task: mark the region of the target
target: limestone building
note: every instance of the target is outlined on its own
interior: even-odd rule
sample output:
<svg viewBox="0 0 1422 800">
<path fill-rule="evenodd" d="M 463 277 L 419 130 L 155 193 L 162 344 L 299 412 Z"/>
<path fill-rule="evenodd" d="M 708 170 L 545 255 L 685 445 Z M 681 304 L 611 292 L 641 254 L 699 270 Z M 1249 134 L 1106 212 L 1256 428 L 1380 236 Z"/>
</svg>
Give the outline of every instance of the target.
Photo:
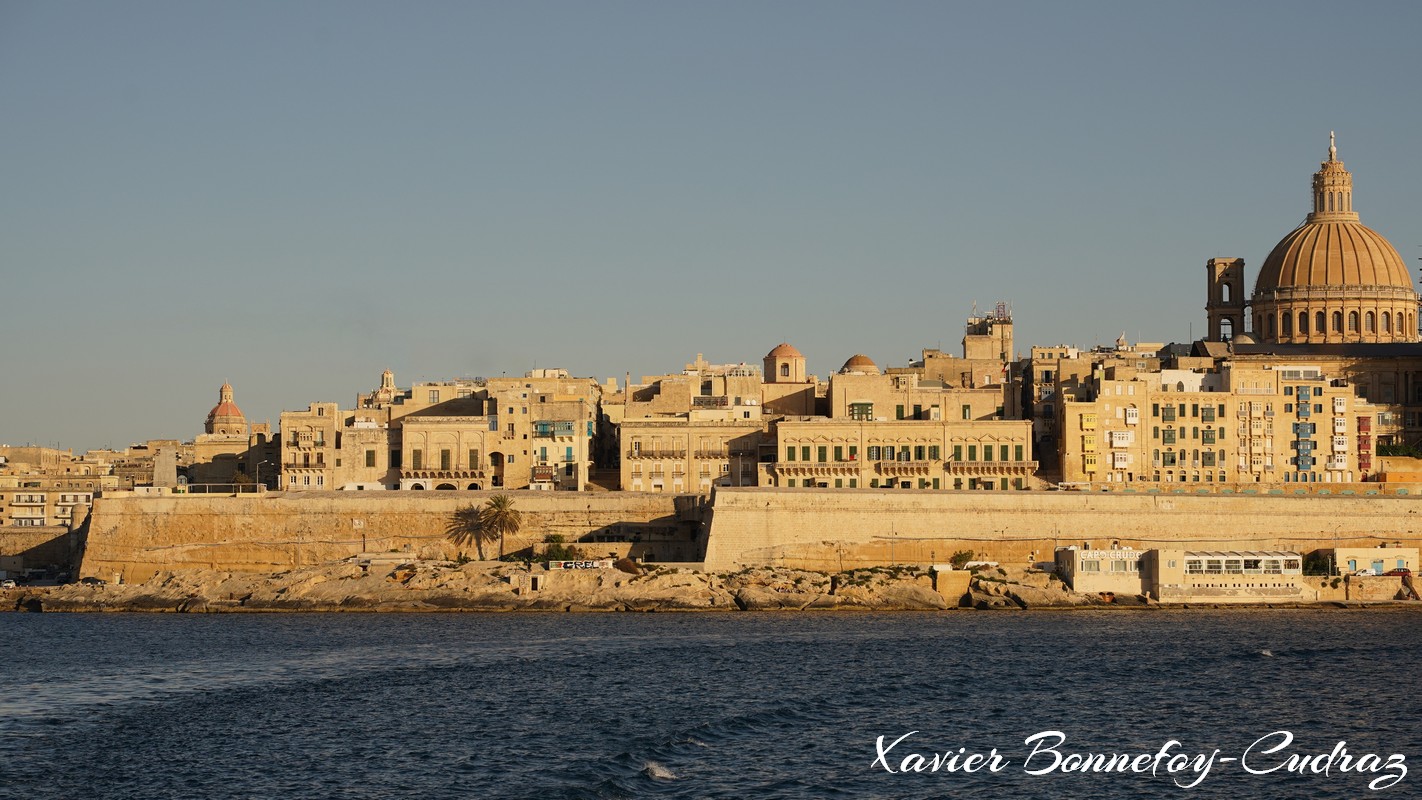
<svg viewBox="0 0 1422 800">
<path fill-rule="evenodd" d="M 1213 485 L 1354 484 L 1374 475 L 1378 408 L 1357 397 L 1348 381 L 1327 374 L 1320 367 L 1288 362 L 1225 362 L 1217 368 L 1165 369 L 1148 373 L 1108 366 L 1063 399 L 1060 416 L 1062 480 L 1072 485 L 1144 489 L 1190 485 L 1191 490 Z"/>
<path fill-rule="evenodd" d="M 271 442 L 269 423 L 249 423 L 235 402 L 233 387 L 227 382 L 220 387 L 218 402 L 208 414 L 204 424 L 204 432 L 194 437 L 186 473 L 189 486 L 207 484 L 230 485 L 240 482 L 253 483 L 260 475 L 260 470 L 269 469 L 273 475 L 277 468 L 273 450 L 268 449 Z"/>
<path fill-rule="evenodd" d="M 592 464 L 592 441 L 596 435 L 601 386 L 591 379 L 574 378 L 562 370 L 536 370 L 520 378 L 477 379 L 416 384 L 404 391 L 395 388 L 393 372 L 382 373 L 380 389 L 357 397 L 356 408 L 342 411 L 336 403 L 311 403 L 307 410 L 282 413 L 282 486 L 288 490 L 344 489 L 475 490 L 495 488 L 580 490 L 586 488 Z"/>
<path fill-rule="evenodd" d="M 1225 341 L 1245 332 L 1245 320 L 1252 320 L 1251 341 L 1269 344 L 1312 344 L 1409 343 L 1418 341 L 1417 311 L 1419 299 L 1404 261 L 1386 238 L 1362 224 L 1353 204 L 1353 178 L 1338 158 L 1332 133 L 1327 157 L 1313 177 L 1311 207 L 1303 223 L 1280 240 L 1263 262 L 1250 300 L 1244 298 L 1245 265 L 1241 258 L 1213 258 L 1207 262 L 1207 320 L 1210 340 Z"/>
</svg>

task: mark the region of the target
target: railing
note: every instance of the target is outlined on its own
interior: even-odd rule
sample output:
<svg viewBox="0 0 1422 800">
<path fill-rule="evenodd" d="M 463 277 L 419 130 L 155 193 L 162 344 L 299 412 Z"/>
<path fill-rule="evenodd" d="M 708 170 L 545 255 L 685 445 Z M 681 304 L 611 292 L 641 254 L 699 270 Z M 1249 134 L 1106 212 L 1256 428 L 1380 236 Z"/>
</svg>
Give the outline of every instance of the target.
<svg viewBox="0 0 1422 800">
<path fill-rule="evenodd" d="M 681 459 L 686 457 L 687 451 L 683 450 L 651 449 L 644 448 L 639 450 L 635 449 L 628 451 L 627 458 L 657 459 Z"/>
</svg>

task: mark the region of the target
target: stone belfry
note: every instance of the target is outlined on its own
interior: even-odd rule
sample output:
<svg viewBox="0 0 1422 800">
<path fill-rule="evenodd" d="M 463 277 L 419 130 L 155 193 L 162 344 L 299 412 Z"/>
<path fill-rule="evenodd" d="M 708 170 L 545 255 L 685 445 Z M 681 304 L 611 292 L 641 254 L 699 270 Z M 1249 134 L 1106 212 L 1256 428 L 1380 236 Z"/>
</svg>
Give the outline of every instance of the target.
<svg viewBox="0 0 1422 800">
<path fill-rule="evenodd" d="M 1207 341 L 1227 341 L 1245 332 L 1246 306 L 1244 260 L 1240 258 L 1212 258 L 1207 261 Z"/>
</svg>

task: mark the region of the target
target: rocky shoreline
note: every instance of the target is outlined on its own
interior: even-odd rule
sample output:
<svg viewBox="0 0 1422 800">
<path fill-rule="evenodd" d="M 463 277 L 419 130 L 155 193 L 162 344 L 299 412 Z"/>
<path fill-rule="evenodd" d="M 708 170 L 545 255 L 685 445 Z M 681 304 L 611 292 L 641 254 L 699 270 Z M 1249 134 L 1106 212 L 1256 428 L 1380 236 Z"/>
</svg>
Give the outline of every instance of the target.
<svg viewBox="0 0 1422 800">
<path fill-rule="evenodd" d="M 730 574 L 621 563 L 617 568 L 557 570 L 500 562 L 411 561 L 380 566 L 368 563 L 338 562 L 267 575 L 199 570 L 161 573 L 140 584 L 25 587 L 0 592 L 0 610 L 59 612 L 416 612 L 439 611 L 659 612 L 666 611 L 926 611 L 956 609 L 1156 608 L 1160 605 L 1144 597 L 1102 597 L 1071 592 L 1052 574 L 1032 570 L 992 568 L 971 573 L 934 573 L 915 566 L 879 567 L 832 574 L 773 567 L 750 568 Z M 1312 604 L 1272 604 L 1305 607 L 1319 607 Z M 1341 607 L 1361 605 L 1334 603 L 1323 606 Z"/>
</svg>

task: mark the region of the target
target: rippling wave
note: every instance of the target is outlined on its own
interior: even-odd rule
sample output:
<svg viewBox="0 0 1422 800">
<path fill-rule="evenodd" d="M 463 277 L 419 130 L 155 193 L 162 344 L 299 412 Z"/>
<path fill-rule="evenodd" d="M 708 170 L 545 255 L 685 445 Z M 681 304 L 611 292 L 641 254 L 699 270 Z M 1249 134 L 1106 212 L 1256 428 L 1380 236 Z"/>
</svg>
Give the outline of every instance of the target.
<svg viewBox="0 0 1422 800">
<path fill-rule="evenodd" d="M 959 796 L 1102 798 L 1184 796 L 1164 775 L 1023 774 L 1024 738 L 1041 730 L 1063 730 L 1071 747 L 1086 752 L 1153 752 L 1171 738 L 1187 750 L 1236 752 L 1272 730 L 1293 730 L 1299 752 L 1326 751 L 1342 739 L 1354 750 L 1422 756 L 1422 736 L 1405 713 L 1422 678 L 1422 615 L 1384 612 L 1203 611 L 1184 613 L 593 615 L 7 615 L 10 645 L 0 675 L 0 796 L 140 798 L 899 798 Z M 1303 796 L 1327 800 L 1371 794 L 1359 775 L 1252 776 L 1220 763 L 1194 797 Z M 876 737 L 910 733 L 905 749 L 926 754 L 1000 750 L 1013 764 L 1001 772 L 892 774 L 874 766 Z M 1416 796 L 1415 780 L 1391 791 L 1393 797 Z"/>
</svg>

